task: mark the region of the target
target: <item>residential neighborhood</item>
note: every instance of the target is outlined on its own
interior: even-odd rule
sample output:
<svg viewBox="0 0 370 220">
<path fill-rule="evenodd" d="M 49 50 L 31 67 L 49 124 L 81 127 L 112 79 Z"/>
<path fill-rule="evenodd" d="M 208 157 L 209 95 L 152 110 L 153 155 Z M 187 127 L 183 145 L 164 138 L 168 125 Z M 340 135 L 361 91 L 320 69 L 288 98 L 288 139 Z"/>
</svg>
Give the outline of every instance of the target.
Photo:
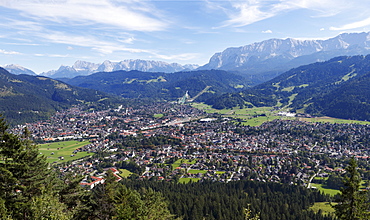
<svg viewBox="0 0 370 220">
<path fill-rule="evenodd" d="M 81 184 L 91 187 L 95 184 L 103 182 L 104 174 L 110 168 L 116 176 L 118 181 L 123 177 L 119 175 L 120 170 L 129 170 L 132 175 L 127 178 L 150 179 L 161 181 L 178 181 L 182 182 L 210 180 L 214 181 L 225 182 L 247 179 L 258 181 L 280 182 L 291 184 L 309 185 L 313 176 L 326 177 L 336 172 L 343 172 L 343 165 L 338 162 L 341 158 L 355 157 L 361 160 L 367 161 L 369 153 L 367 145 L 370 141 L 370 126 L 355 124 L 333 124 L 316 122 L 312 123 L 299 120 L 278 120 L 270 121 L 256 127 L 244 126 L 232 119 L 206 113 L 190 106 L 171 103 L 158 103 L 154 104 L 132 107 L 120 107 L 98 111 L 87 111 L 78 106 L 56 114 L 48 121 L 26 124 L 27 128 L 31 134 L 32 139 L 38 143 L 44 143 L 67 140 L 89 140 L 89 144 L 72 151 L 71 156 L 83 152 L 89 152 L 90 156 L 70 162 L 59 161 L 54 163 L 62 173 L 71 173 L 81 174 L 86 177 Z M 25 127 L 19 126 L 12 131 L 20 134 Z"/>
</svg>

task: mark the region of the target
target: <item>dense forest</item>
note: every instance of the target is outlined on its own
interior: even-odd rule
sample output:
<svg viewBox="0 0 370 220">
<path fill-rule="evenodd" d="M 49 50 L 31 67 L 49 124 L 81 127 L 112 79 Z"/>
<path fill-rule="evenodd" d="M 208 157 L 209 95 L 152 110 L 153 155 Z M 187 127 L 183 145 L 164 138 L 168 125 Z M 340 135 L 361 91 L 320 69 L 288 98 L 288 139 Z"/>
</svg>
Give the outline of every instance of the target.
<svg viewBox="0 0 370 220">
<path fill-rule="evenodd" d="M 170 182 L 124 180 L 122 183 L 127 187 L 138 190 L 142 188 L 149 189 L 153 189 L 162 193 L 164 197 L 168 199 L 169 203 L 169 208 L 172 213 L 186 220 L 197 219 L 244 219 L 244 209 L 249 207 L 253 213 L 258 214 L 261 219 L 332 219 L 332 217 L 325 217 L 308 209 L 315 202 L 328 201 L 328 197 L 321 194 L 317 191 L 298 186 L 276 183 L 268 183 L 249 181 L 239 181 L 227 183 L 207 182 L 183 184 L 169 183 Z"/>
</svg>

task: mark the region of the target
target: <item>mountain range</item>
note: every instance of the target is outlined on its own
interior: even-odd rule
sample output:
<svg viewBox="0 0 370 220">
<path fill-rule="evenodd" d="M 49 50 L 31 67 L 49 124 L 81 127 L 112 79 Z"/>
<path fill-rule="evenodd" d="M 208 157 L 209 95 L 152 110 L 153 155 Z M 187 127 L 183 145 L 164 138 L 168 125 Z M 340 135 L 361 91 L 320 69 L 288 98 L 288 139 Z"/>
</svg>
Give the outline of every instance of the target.
<svg viewBox="0 0 370 220">
<path fill-rule="evenodd" d="M 71 66 L 66 66 L 62 65 L 59 69 L 41 73 L 40 75 L 42 75 L 54 78 L 72 78 L 76 76 L 83 75 L 89 75 L 93 73 L 100 72 L 111 72 L 121 70 L 129 71 L 132 70 L 136 70 L 146 72 L 164 72 L 166 73 L 182 71 L 188 71 L 193 70 L 199 66 L 190 64 L 186 65 L 182 65 L 177 63 L 168 63 L 160 61 L 138 60 L 140 59 L 133 60 L 131 59 L 118 62 L 114 62 L 107 60 L 100 64 L 93 63 L 84 61 L 77 61 Z"/>
<path fill-rule="evenodd" d="M 7 65 L 2 68 L 6 69 L 9 72 L 16 75 L 24 74 L 31 75 L 36 75 L 36 73 L 31 70 L 16 64 L 9 64 L 11 65 Z"/>
<path fill-rule="evenodd" d="M 94 89 L 113 94 L 126 98 L 147 98 L 162 99 L 174 101 L 188 93 L 192 97 L 197 97 L 196 101 L 204 101 L 214 96 L 229 92 L 236 92 L 246 88 L 250 83 L 244 77 L 222 70 L 205 70 L 182 72 L 169 73 L 157 72 L 127 71 L 120 70 L 112 72 L 100 72 L 85 76 L 80 76 L 70 79 L 62 79 L 64 82 L 75 86 Z"/>
<path fill-rule="evenodd" d="M 118 97 L 94 90 L 82 88 L 80 88 L 66 84 L 60 81 L 42 76 L 20 75 L 15 75 L 0 67 L 0 113 L 6 117 L 7 121 L 12 124 L 16 124 L 48 119 L 51 115 L 58 111 L 65 109 L 77 104 L 86 103 L 104 105 L 108 105 L 112 103 L 123 102 Z"/>
<path fill-rule="evenodd" d="M 267 106 L 286 107 L 290 108 L 294 111 L 303 112 L 315 115 L 323 115 L 340 118 L 351 119 L 370 120 L 370 55 L 365 56 L 359 55 L 357 56 L 343 56 L 334 58 L 328 61 L 315 63 L 298 67 L 290 70 L 273 79 L 261 84 L 238 93 L 226 94 L 207 100 L 206 103 L 220 109 L 241 106 Z"/>
<path fill-rule="evenodd" d="M 251 44 L 245 46 L 228 48 L 222 52 L 214 54 L 208 63 L 198 69 L 220 69 L 230 71 L 237 71 L 245 75 L 260 78 L 258 82 L 266 81 L 289 69 L 300 66 L 316 62 L 326 61 L 334 57 L 340 56 L 365 55 L 370 53 L 370 33 L 345 33 L 326 40 L 303 40 L 290 38 L 284 39 L 271 39 L 264 41 Z"/>
<path fill-rule="evenodd" d="M 71 78 L 81 75 L 88 75 L 98 72 L 109 72 L 121 70 L 129 71 L 134 70 L 145 72 L 159 72 L 170 73 L 182 71 L 219 69 L 241 74 L 248 78 L 252 85 L 256 85 L 271 79 L 292 68 L 316 62 L 326 61 L 334 57 L 341 56 L 366 55 L 370 52 L 370 33 L 345 33 L 326 40 L 305 40 L 289 38 L 285 39 L 271 39 L 239 47 L 234 47 L 228 48 L 221 52 L 214 54 L 210 59 L 208 63 L 202 66 L 191 64 L 183 65 L 176 63 L 168 63 L 160 61 L 154 61 L 134 59 L 125 60 L 118 62 L 114 62 L 107 60 L 102 63 L 94 63 L 83 61 L 77 61 L 71 66 L 62 65 L 58 70 L 47 71 L 40 74 L 46 76 L 56 79 L 63 78 Z M 18 66 L 11 65 L 3 67 L 10 72 L 16 74 L 34 74 L 31 70 Z"/>
<path fill-rule="evenodd" d="M 78 61 L 72 66 L 62 66 L 56 71 L 52 71 L 43 74 L 56 78 L 60 78 L 63 82 L 43 76 L 29 76 L 35 73 L 18 65 L 6 65 L 7 70 L 0 68 L 0 113 L 7 112 L 11 119 L 23 116 L 30 118 L 45 117 L 54 111 L 81 102 L 95 102 L 102 99 L 106 100 L 117 99 L 107 93 L 127 98 L 149 98 L 173 101 L 187 94 L 197 101 L 204 102 L 218 108 L 265 106 L 286 107 L 298 112 L 303 112 L 315 115 L 326 115 L 340 118 L 370 120 L 370 99 L 369 95 L 370 75 L 370 56 L 360 55 L 334 57 L 339 54 L 368 54 L 370 47 L 370 33 L 353 33 L 345 34 L 326 40 L 273 39 L 237 48 L 229 48 L 222 52 L 214 55 L 206 65 L 193 70 L 197 66 L 191 65 L 170 64 L 158 61 L 130 60 L 118 62 L 104 61 L 101 65 L 83 61 Z"/>
</svg>

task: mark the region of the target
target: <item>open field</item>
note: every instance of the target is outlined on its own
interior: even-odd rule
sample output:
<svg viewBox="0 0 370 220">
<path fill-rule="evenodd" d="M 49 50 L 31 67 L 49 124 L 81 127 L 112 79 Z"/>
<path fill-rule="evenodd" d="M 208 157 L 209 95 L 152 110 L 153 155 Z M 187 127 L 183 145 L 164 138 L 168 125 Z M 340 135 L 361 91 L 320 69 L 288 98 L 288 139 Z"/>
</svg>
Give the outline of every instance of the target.
<svg viewBox="0 0 370 220">
<path fill-rule="evenodd" d="M 126 169 L 119 169 L 120 173 L 119 175 L 124 178 L 130 177 L 129 176 L 133 173 Z"/>
<path fill-rule="evenodd" d="M 277 119 L 286 120 L 298 120 L 310 122 L 335 123 L 345 123 L 366 124 L 370 124 L 370 122 L 366 121 L 350 120 L 333 118 L 329 117 L 319 117 L 309 118 L 278 116 L 274 115 L 281 111 L 290 111 L 286 109 L 274 110 L 273 107 L 258 107 L 239 109 L 241 108 L 226 109 L 218 110 L 214 109 L 210 106 L 203 103 L 192 103 L 193 107 L 204 110 L 208 113 L 215 113 L 220 114 L 226 117 L 229 117 L 241 120 L 241 123 L 246 126 L 258 126 L 265 122 L 270 121 Z"/>
<path fill-rule="evenodd" d="M 315 212 L 318 212 L 320 209 L 324 215 L 329 214 L 335 213 L 334 212 L 334 208 L 332 208 L 329 202 L 317 202 L 311 207 L 309 208 Z M 338 204 L 336 203 L 332 203 L 332 205 Z"/>
<path fill-rule="evenodd" d="M 315 187 L 320 191 L 326 194 L 328 194 L 332 196 L 333 196 L 340 192 L 339 190 L 326 188 L 323 187 L 322 184 L 311 183 L 311 186 Z"/>
<path fill-rule="evenodd" d="M 172 169 L 176 169 L 178 167 L 183 163 L 191 164 L 195 164 L 196 162 L 195 160 L 189 161 L 191 160 L 184 159 L 180 159 L 176 161 L 171 165 L 172 167 Z"/>
<path fill-rule="evenodd" d="M 208 170 L 196 170 L 192 169 L 188 171 L 188 173 L 193 174 L 198 174 L 199 173 L 204 174 L 208 172 Z"/>
<path fill-rule="evenodd" d="M 300 120 L 302 120 L 310 122 L 314 122 L 331 123 L 338 123 L 359 124 L 366 125 L 370 124 L 370 122 L 366 121 L 351 120 L 341 119 L 334 118 L 328 117 L 317 117 L 315 118 L 300 118 Z"/>
<path fill-rule="evenodd" d="M 163 114 L 154 114 L 153 117 L 156 118 L 160 118 L 164 116 Z"/>
<path fill-rule="evenodd" d="M 201 179 L 199 178 L 180 178 L 179 181 L 179 183 L 189 183 L 190 181 L 195 182 L 197 182 Z"/>
<path fill-rule="evenodd" d="M 82 142 L 74 140 L 75 141 L 67 141 L 48 143 L 40 145 L 39 146 L 39 152 L 46 156 L 47 158 L 47 162 L 51 163 L 54 162 L 65 162 L 82 158 L 92 154 L 93 153 L 83 152 L 78 152 L 75 156 L 71 156 L 73 153 L 73 151 L 90 143 L 87 141 L 82 141 Z M 64 160 L 60 160 L 59 157 L 64 157 Z"/>
</svg>

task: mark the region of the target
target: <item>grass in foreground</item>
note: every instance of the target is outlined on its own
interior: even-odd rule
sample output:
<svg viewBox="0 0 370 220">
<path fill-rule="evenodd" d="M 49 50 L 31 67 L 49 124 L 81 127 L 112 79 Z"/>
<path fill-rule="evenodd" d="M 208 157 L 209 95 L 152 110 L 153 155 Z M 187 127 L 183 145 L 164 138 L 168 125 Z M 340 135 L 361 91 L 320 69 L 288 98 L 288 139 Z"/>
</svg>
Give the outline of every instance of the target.
<svg viewBox="0 0 370 220">
<path fill-rule="evenodd" d="M 93 153 L 83 152 L 78 152 L 75 156 L 71 156 L 73 153 L 73 151 L 90 143 L 88 141 L 84 141 L 80 142 L 81 141 L 72 140 L 74 141 L 67 141 L 48 143 L 39 145 L 39 152 L 46 156 L 47 158 L 47 162 L 51 163 L 54 162 L 65 162 L 82 158 L 92 154 Z M 64 160 L 60 160 L 59 157 L 64 157 Z"/>
</svg>

